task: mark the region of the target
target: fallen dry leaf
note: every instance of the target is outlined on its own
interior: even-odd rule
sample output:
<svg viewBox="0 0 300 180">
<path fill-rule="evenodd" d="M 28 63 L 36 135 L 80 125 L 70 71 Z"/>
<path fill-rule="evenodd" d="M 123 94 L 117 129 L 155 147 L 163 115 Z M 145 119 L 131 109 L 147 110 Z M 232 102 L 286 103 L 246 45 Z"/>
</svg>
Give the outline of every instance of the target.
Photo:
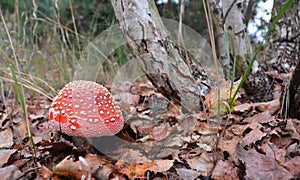
<svg viewBox="0 0 300 180">
<path fill-rule="evenodd" d="M 167 99 L 162 95 L 159 93 L 154 93 L 148 97 L 148 101 L 147 105 L 150 111 L 149 116 L 154 118 L 155 119 L 161 119 L 166 112 L 167 112 L 169 105 L 170 104 L 168 99 Z"/>
<path fill-rule="evenodd" d="M 292 139 L 297 140 L 299 140 L 300 138 L 300 121 L 297 119 L 289 119 L 288 118 L 287 123 L 285 128 L 287 132 L 288 131 Z"/>
<path fill-rule="evenodd" d="M 268 136 L 269 134 L 270 139 L 269 141 L 279 147 L 287 147 L 291 142 L 291 138 L 287 136 L 286 137 L 287 133 L 286 132 L 281 130 L 282 129 L 276 128 L 274 129 L 270 132 L 269 132 Z"/>
<path fill-rule="evenodd" d="M 154 140 L 155 141 L 161 141 L 166 138 L 171 134 L 171 127 L 167 124 L 160 124 L 160 125 L 153 128 L 150 133 L 150 138 Z"/>
<path fill-rule="evenodd" d="M 293 177 L 291 173 L 286 169 L 280 165 L 278 163 L 275 159 L 272 158 L 259 153 L 255 150 L 251 149 L 247 151 L 242 148 L 244 147 L 239 146 L 238 150 L 238 155 L 239 159 L 243 162 L 245 166 L 246 174 L 245 178 L 250 179 L 259 179 L 263 180 L 268 179 L 292 179 Z"/>
<path fill-rule="evenodd" d="M 75 161 L 75 157 L 71 155 L 69 155 L 53 168 L 53 177 L 51 177 L 55 179 L 60 178 L 67 178 L 78 179 L 78 180 L 83 178 L 84 179 L 90 177 L 91 175 L 90 169 L 84 165 L 81 161 Z"/>
<path fill-rule="evenodd" d="M 11 129 L 9 128 L 8 128 L 5 130 L 0 132 L 0 148 L 10 148 L 13 144 L 13 134 Z"/>
<path fill-rule="evenodd" d="M 251 123 L 258 122 L 261 124 L 264 123 L 270 123 L 274 121 L 275 121 L 275 117 L 270 115 L 268 112 L 263 112 L 258 114 L 257 114 L 251 117 L 246 118 L 242 121 L 245 122 Z"/>
<path fill-rule="evenodd" d="M 286 160 L 286 150 L 278 147 L 277 146 L 270 142 L 264 144 L 263 143 L 261 147 L 266 156 L 268 156 L 277 161 L 281 164 L 283 164 Z"/>
<path fill-rule="evenodd" d="M 290 144 L 289 145 L 286 149 L 286 155 L 291 156 L 289 157 L 299 156 L 300 154 L 300 146 L 299 142 L 294 142 Z"/>
<path fill-rule="evenodd" d="M 235 179 L 239 179 L 238 174 L 238 170 L 232 162 L 228 160 L 222 161 L 224 160 L 218 160 L 212 173 L 212 174 L 211 178 L 215 180 L 223 180 L 230 179 L 234 180 Z"/>
<path fill-rule="evenodd" d="M 7 180 L 11 179 L 11 180 L 13 179 L 24 180 L 26 179 L 22 177 L 22 173 L 21 172 L 16 166 L 12 165 L 8 166 L 7 166 L 3 168 L 0 168 L 0 175 L 1 179 L 5 179 Z"/>
<path fill-rule="evenodd" d="M 198 172 L 192 169 L 180 168 L 175 168 L 175 169 L 177 173 L 181 179 L 196 179 L 200 174 L 201 173 L 196 173 Z"/>
<path fill-rule="evenodd" d="M 0 168 L 3 167 L 4 164 L 6 164 L 11 155 L 16 152 L 16 149 L 0 149 Z"/>
<path fill-rule="evenodd" d="M 155 124 L 155 123 L 154 119 L 146 115 L 140 114 L 136 115 L 133 115 L 129 120 L 128 118 L 127 123 L 129 123 L 131 128 L 136 134 L 141 133 L 142 136 L 145 136 L 149 134 Z M 138 131 L 140 130 L 141 132 Z"/>
<path fill-rule="evenodd" d="M 98 167 L 96 168 L 100 168 L 96 171 L 96 175 L 95 176 L 99 179 L 109 179 L 109 177 L 113 172 L 114 171 L 113 167 L 112 167 L 108 165 L 104 165 L 106 166 Z"/>
<path fill-rule="evenodd" d="M 266 134 L 267 133 L 264 133 L 260 130 L 256 128 L 252 130 L 241 139 L 241 144 L 242 142 L 243 147 L 248 146 L 251 144 L 255 144 L 257 141 L 262 139 Z"/>
<path fill-rule="evenodd" d="M 155 160 L 154 163 L 156 167 L 156 172 L 164 172 L 168 170 L 173 166 L 174 162 L 174 160 Z"/>
<path fill-rule="evenodd" d="M 127 162 L 123 160 L 119 160 L 116 164 L 117 170 L 121 173 L 125 174 L 130 178 L 145 178 L 145 173 L 148 171 L 155 171 L 156 169 L 154 162 L 145 162 L 137 163 Z"/>
<path fill-rule="evenodd" d="M 219 144 L 219 148 L 224 152 L 226 152 L 230 155 L 229 158 L 231 160 L 236 163 L 238 163 L 237 152 L 236 153 L 236 148 L 242 137 L 238 136 L 231 136 L 233 137 L 220 138 Z"/>
<path fill-rule="evenodd" d="M 148 162 L 152 161 L 150 160 L 137 150 L 129 149 L 125 149 L 124 147 L 123 152 L 122 158 L 121 156 L 120 159 L 121 160 L 125 162 L 132 163 L 141 163 Z"/>
<path fill-rule="evenodd" d="M 233 112 L 238 113 L 243 113 L 251 111 L 254 107 L 253 108 L 253 104 L 243 103 L 244 104 L 237 105 L 233 107 Z"/>
<path fill-rule="evenodd" d="M 30 109 L 29 112 L 29 117 L 32 121 L 33 120 L 43 119 L 47 117 L 47 109 L 43 109 L 39 107 L 39 108 Z"/>
<path fill-rule="evenodd" d="M 231 133 L 233 133 L 238 136 L 243 136 L 244 132 L 248 129 L 260 129 L 264 127 L 259 123 L 255 122 L 252 122 L 254 123 L 243 125 L 234 125 L 227 129 L 233 132 Z"/>
<path fill-rule="evenodd" d="M 273 115 L 275 113 L 281 108 L 281 104 L 279 99 L 275 99 L 275 100 L 267 102 L 260 103 L 256 103 L 257 105 L 257 109 L 262 112 L 269 112 L 269 114 Z"/>
<path fill-rule="evenodd" d="M 14 128 L 17 133 L 18 138 L 23 139 L 27 137 L 28 136 L 26 123 L 25 120 L 21 119 L 17 122 L 19 123 L 14 124 Z"/>
<path fill-rule="evenodd" d="M 51 179 L 52 175 L 52 171 L 48 168 L 44 166 L 40 167 L 38 170 L 38 174 L 36 179 L 38 180 Z"/>
<path fill-rule="evenodd" d="M 275 99 L 275 100 L 267 102 L 258 103 L 254 103 L 248 104 L 246 103 L 238 105 L 233 108 L 233 112 L 237 112 L 242 113 L 248 112 L 254 109 L 259 111 L 262 112 L 267 112 L 271 115 L 272 115 L 278 111 L 281 107 L 281 104 L 279 99 Z"/>
<path fill-rule="evenodd" d="M 26 169 L 26 166 L 31 164 L 32 162 L 30 158 L 26 158 L 28 159 L 20 159 L 15 161 L 10 165 L 15 165 L 17 167 L 21 170 L 25 167 Z M 14 154 L 13 156 L 12 154 L 12 158 L 17 158 L 18 154 Z M 39 156 L 38 158 L 40 158 Z"/>
<path fill-rule="evenodd" d="M 136 91 L 137 94 L 144 96 L 149 96 L 154 93 L 155 93 L 155 88 L 151 82 L 149 81 L 144 82 L 146 83 L 141 82 L 135 85 L 138 87 Z"/>
<path fill-rule="evenodd" d="M 142 163 L 134 163 L 128 162 L 121 160 L 119 160 L 116 164 L 115 166 L 117 167 L 118 171 L 122 173 L 127 175 L 130 178 L 140 178 L 144 179 L 146 174 L 146 172 L 164 172 L 168 170 L 173 166 L 174 160 L 156 160 Z"/>
<path fill-rule="evenodd" d="M 125 174 L 130 178 L 144 178 L 147 171 L 158 172 L 164 172 L 168 170 L 173 166 L 174 160 L 156 160 L 152 161 L 147 158 L 137 151 L 132 150 L 128 150 L 128 151 L 124 153 L 124 155 L 119 159 L 115 165 L 117 170 L 122 173 Z"/>
<path fill-rule="evenodd" d="M 211 172 L 212 172 L 214 165 L 214 160 L 213 155 L 212 153 L 208 153 L 205 151 L 203 151 L 203 153 L 201 155 L 192 157 L 193 158 L 187 158 L 186 161 L 191 168 L 197 170 L 201 175 L 206 176 Z"/>
<path fill-rule="evenodd" d="M 300 156 L 297 156 L 293 158 L 286 162 L 282 164 L 294 177 L 299 178 L 300 178 Z"/>
</svg>

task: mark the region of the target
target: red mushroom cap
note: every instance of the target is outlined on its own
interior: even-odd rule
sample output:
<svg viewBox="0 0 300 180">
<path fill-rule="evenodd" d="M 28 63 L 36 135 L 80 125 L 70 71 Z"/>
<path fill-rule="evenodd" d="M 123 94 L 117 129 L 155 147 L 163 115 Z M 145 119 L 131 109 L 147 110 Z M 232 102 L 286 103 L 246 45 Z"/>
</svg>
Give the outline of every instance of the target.
<svg viewBox="0 0 300 180">
<path fill-rule="evenodd" d="M 69 83 L 61 90 L 55 98 L 50 108 L 49 117 L 50 122 L 57 131 L 61 130 L 61 132 L 70 136 L 87 137 L 91 137 L 108 136 L 113 135 L 117 133 L 123 128 L 124 122 L 122 114 L 118 105 L 114 101 L 111 94 L 106 88 L 101 85 L 94 82 L 88 81 L 84 81 L 80 80 Z"/>
</svg>

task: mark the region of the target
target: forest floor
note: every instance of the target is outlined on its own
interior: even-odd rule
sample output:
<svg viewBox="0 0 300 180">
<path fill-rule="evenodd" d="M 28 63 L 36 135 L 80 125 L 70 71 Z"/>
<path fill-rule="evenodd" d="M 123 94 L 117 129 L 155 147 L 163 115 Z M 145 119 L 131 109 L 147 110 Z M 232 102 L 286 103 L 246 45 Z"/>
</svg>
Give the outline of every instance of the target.
<svg viewBox="0 0 300 180">
<path fill-rule="evenodd" d="M 18 104 L 18 100 L 11 96 L 5 96 L 1 103 L 0 112 L 0 124 L 1 128 L 0 137 L 0 179 L 245 179 L 300 179 L 300 120 L 280 117 L 281 107 L 280 99 L 283 84 L 279 84 L 273 94 L 275 99 L 269 102 L 253 103 L 241 98 L 237 102 L 231 113 L 219 116 L 210 115 L 203 111 L 193 114 L 181 114 L 181 107 L 168 101 L 148 82 L 136 82 L 129 86 L 119 87 L 119 93 L 115 98 L 119 103 L 125 117 L 126 124 L 122 131 L 115 136 L 89 139 L 84 140 L 67 136 L 58 132 L 51 131 L 48 122 L 48 110 L 52 101 L 43 96 L 25 97 L 28 104 L 28 113 L 31 124 L 31 129 L 33 136 L 33 144 L 28 136 L 28 132 L 21 108 Z"/>
</svg>

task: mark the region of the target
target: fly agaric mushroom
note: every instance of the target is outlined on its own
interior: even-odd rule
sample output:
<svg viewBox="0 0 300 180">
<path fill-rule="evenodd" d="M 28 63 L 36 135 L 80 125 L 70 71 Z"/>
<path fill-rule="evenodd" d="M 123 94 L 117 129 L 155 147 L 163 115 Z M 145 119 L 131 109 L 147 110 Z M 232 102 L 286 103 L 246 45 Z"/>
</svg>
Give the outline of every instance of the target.
<svg viewBox="0 0 300 180">
<path fill-rule="evenodd" d="M 87 137 L 91 137 L 108 136 L 113 135 L 117 133 L 123 128 L 124 122 L 122 114 L 118 105 L 114 101 L 110 92 L 106 88 L 101 85 L 94 82 L 81 80 L 69 83 L 61 90 L 55 98 L 50 108 L 49 117 L 50 122 L 56 130 L 61 130 L 61 132 L 70 136 Z"/>
</svg>

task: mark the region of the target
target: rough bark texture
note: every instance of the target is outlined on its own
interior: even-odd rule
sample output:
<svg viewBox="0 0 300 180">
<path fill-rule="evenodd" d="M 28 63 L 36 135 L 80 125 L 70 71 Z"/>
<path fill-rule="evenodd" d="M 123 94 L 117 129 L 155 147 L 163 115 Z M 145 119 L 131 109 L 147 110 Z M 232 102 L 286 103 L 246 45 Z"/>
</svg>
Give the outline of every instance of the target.
<svg viewBox="0 0 300 180">
<path fill-rule="evenodd" d="M 224 75 L 226 79 L 227 80 L 231 79 L 230 76 L 230 75 L 232 71 L 232 63 L 228 61 L 228 55 L 227 57 L 226 47 L 224 39 L 224 33 L 222 15 L 222 8 L 217 5 L 217 1 L 215 0 L 209 0 L 210 4 L 210 7 L 209 7 L 212 13 L 212 18 L 214 26 L 214 30 L 217 42 L 217 54 L 219 62 L 221 65 L 222 66 Z"/>
<path fill-rule="evenodd" d="M 286 11 L 276 25 L 274 30 L 271 32 L 269 40 L 266 49 L 264 59 L 266 63 L 265 68 L 268 70 L 277 70 L 280 72 L 286 72 L 284 73 L 290 72 L 292 66 L 295 66 L 299 60 L 299 42 L 300 36 L 299 32 L 300 32 L 299 28 L 300 24 L 300 6 L 299 1 L 294 1 L 290 8 Z M 274 5 L 272 11 L 272 17 L 271 22 L 275 18 L 277 14 L 280 10 L 287 0 L 275 0 Z"/>
<path fill-rule="evenodd" d="M 214 22 L 217 37 L 219 56 L 225 72 L 228 72 L 230 69 L 230 63 L 228 63 L 226 51 L 224 39 L 224 28 L 226 28 L 229 37 L 230 49 L 230 58 L 232 62 L 235 57 L 237 61 L 236 67 L 236 71 L 238 76 L 242 76 L 249 65 L 252 57 L 253 56 L 252 49 L 249 38 L 247 34 L 246 26 L 244 22 L 243 15 L 243 8 L 241 0 L 232 0 L 222 1 L 222 11 L 218 4 L 216 0 L 210 0 L 210 8 L 213 12 L 213 16 L 217 16 Z M 269 93 L 271 88 L 269 79 L 267 75 L 263 73 L 258 63 L 255 62 L 251 72 L 248 76 L 243 86 L 248 95 L 254 100 L 263 101 L 270 100 L 273 96 Z"/>
<path fill-rule="evenodd" d="M 115 14 L 127 42 L 137 62 L 149 79 L 157 89 L 169 99 L 182 104 L 184 108 L 190 111 L 198 111 L 200 108 L 201 96 L 205 96 L 212 83 L 208 77 L 204 69 L 198 64 L 182 49 L 173 41 L 161 20 L 153 0 L 112 0 L 112 4 L 114 8 Z"/>
<path fill-rule="evenodd" d="M 289 111 L 284 113 L 288 113 L 290 117 L 296 118 L 300 119 L 300 93 L 298 89 L 300 82 L 300 65 L 299 61 L 298 63 L 292 77 L 290 81 L 289 90 L 289 97 L 285 97 L 291 99 L 288 101 L 284 101 L 284 103 L 289 102 L 289 106 L 286 109 Z M 300 52 L 300 49 L 299 50 Z M 299 56 L 299 53 L 298 54 Z"/>
<path fill-rule="evenodd" d="M 269 43 L 266 49 L 265 63 L 265 69 L 270 70 L 275 70 L 286 73 L 291 72 L 291 67 L 296 66 L 289 84 L 288 91 L 287 93 L 284 93 L 283 100 L 283 112 L 282 112 L 284 116 L 288 114 L 291 117 L 295 117 L 300 118 L 300 93 L 298 89 L 300 82 L 300 17 L 300 0 L 294 1 L 290 8 L 289 8 L 278 22 L 275 29 L 272 33 L 270 38 Z M 272 12 L 272 19 L 274 19 L 278 12 L 287 1 L 285 0 L 276 0 L 273 7 Z"/>
</svg>

